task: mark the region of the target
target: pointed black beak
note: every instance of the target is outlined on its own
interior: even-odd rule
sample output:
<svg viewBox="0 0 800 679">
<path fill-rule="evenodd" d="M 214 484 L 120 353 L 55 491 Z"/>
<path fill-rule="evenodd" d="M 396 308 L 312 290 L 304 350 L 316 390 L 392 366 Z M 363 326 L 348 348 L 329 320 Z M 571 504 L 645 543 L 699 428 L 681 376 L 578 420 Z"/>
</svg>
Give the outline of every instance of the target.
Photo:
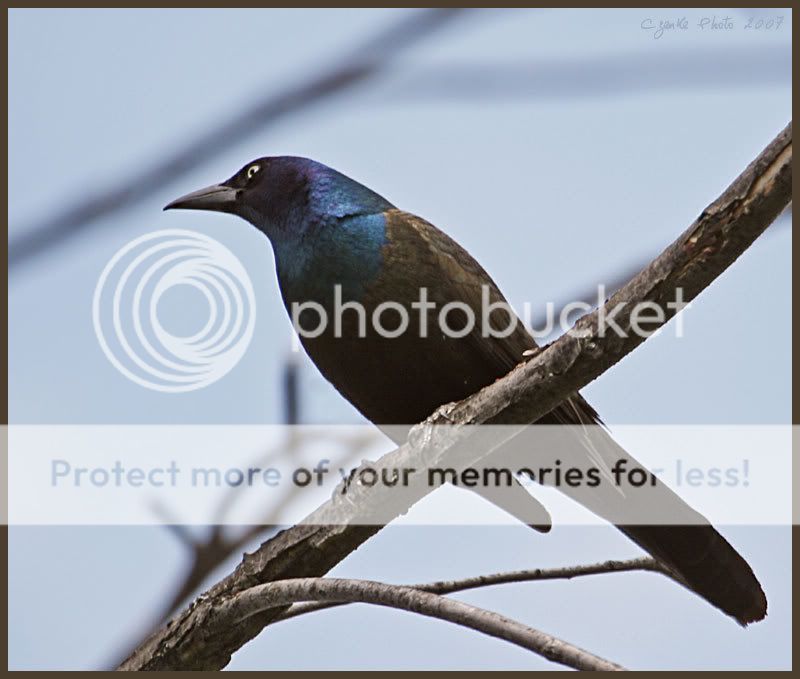
<svg viewBox="0 0 800 679">
<path fill-rule="evenodd" d="M 188 209 L 227 212 L 231 212 L 236 202 L 239 191 L 221 184 L 207 187 L 187 194 L 171 202 L 163 208 L 164 210 L 173 209 Z"/>
</svg>

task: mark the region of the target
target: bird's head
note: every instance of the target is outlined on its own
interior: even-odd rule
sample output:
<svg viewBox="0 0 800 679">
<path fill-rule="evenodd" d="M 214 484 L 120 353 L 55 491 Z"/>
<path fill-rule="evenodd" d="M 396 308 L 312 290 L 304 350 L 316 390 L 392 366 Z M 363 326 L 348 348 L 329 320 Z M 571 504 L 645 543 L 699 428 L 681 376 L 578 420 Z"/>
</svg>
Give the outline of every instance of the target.
<svg viewBox="0 0 800 679">
<path fill-rule="evenodd" d="M 351 216 L 379 213 L 393 207 L 388 201 L 366 187 L 321 163 L 305 158 L 289 156 L 259 158 L 247 164 L 227 180 L 187 194 L 168 204 L 164 209 L 189 209 L 224 212 L 234 214 L 248 221 L 266 234 L 273 242 L 290 239 L 311 229 L 335 224 L 337 220 Z"/>
</svg>

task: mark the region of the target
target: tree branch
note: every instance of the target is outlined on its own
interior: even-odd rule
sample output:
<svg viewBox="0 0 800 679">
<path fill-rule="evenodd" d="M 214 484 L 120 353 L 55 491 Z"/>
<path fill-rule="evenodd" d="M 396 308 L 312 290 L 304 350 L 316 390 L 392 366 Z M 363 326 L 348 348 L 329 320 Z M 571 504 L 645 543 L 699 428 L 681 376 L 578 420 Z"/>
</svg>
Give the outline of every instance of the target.
<svg viewBox="0 0 800 679">
<path fill-rule="evenodd" d="M 504 584 L 568 579 L 599 574 L 639 571 L 654 572 L 673 577 L 672 573 L 651 557 L 639 557 L 623 561 L 611 560 L 594 564 L 542 569 L 532 569 L 498 573 L 455 580 L 408 585 L 412 589 L 443 595 L 473 589 Z M 296 603 L 273 621 L 279 622 L 317 611 L 340 606 L 351 602 L 325 602 Z"/>
<path fill-rule="evenodd" d="M 743 48 L 739 46 L 686 48 L 673 53 L 640 50 L 594 57 L 589 68 L 585 60 L 572 57 L 525 62 L 520 60 L 469 64 L 449 64 L 421 69 L 393 88 L 389 96 L 404 103 L 414 99 L 479 100 L 486 97 L 492 100 L 558 100 L 596 98 L 651 91 L 663 92 L 678 89 L 682 92 L 713 86 L 720 88 L 729 87 L 785 85 L 791 83 L 792 71 L 788 52 L 782 44 Z"/>
<path fill-rule="evenodd" d="M 576 325 L 579 333 L 568 333 L 502 378 L 461 402 L 444 405 L 411 432 L 408 442 L 373 465 L 374 469 L 421 468 L 475 465 L 474 445 L 471 455 L 459 444 L 482 428 L 440 425 L 533 423 L 612 366 L 646 339 L 631 331 L 631 307 L 641 301 L 654 301 L 665 311 L 663 323 L 652 324 L 652 331 L 674 316 L 675 310 L 666 306 L 682 288 L 684 301 L 690 302 L 742 254 L 781 212 L 791 199 L 791 122 L 718 198 L 714 201 L 676 241 L 627 284 L 617 291 L 603 308 L 580 319 Z M 429 486 L 419 489 L 417 499 L 403 493 L 407 506 L 392 505 L 397 494 L 386 488 L 357 486 L 348 490 L 347 497 L 338 494 L 312 513 L 304 522 L 276 535 L 243 560 L 236 570 L 209 590 L 173 620 L 142 643 L 121 666 L 121 670 L 159 669 L 222 668 L 230 661 L 230 655 L 283 612 L 277 607 L 253 615 L 236 625 L 208 636 L 205 623 L 215 608 L 255 585 L 282 579 L 323 575 L 383 527 L 376 525 L 358 525 L 358 517 L 383 514 L 390 519 L 406 511 L 412 503 L 432 490 Z M 629 336 L 601 332 L 601 314 L 607 314 L 620 304 L 624 310 L 614 318 Z M 504 443 L 493 436 L 494 446 Z M 491 449 L 478 454 L 484 458 Z"/>
<path fill-rule="evenodd" d="M 238 142 L 290 114 L 328 100 L 367 81 L 383 71 L 387 65 L 399 52 L 443 27 L 463 10 L 457 8 L 428 8 L 406 16 L 379 32 L 329 65 L 320 67 L 318 75 L 280 92 L 259 97 L 249 106 L 168 154 L 138 173 L 122 177 L 116 182 L 34 224 L 19 230 L 19 234 L 9 239 L 9 269 L 13 268 L 57 243 L 73 236 L 99 220 L 134 204 L 168 185 L 213 155 L 228 150 Z"/>
<path fill-rule="evenodd" d="M 257 539 L 264 539 L 264 532 L 273 532 L 280 526 L 284 511 L 299 495 L 299 488 L 290 485 L 285 488 L 282 495 L 264 515 L 253 520 L 252 524 L 235 533 L 225 529 L 225 520 L 233 502 L 240 497 L 240 493 L 228 492 L 213 513 L 212 521 L 216 522 L 204 538 L 197 537 L 171 520 L 165 508 L 159 508 L 165 524 L 192 553 L 192 561 L 175 593 L 156 619 L 159 626 L 203 583 L 207 576 L 235 552 L 251 544 Z M 291 427 L 289 440 L 272 449 L 255 463 L 255 467 L 267 467 L 277 458 L 289 459 L 306 443 L 312 442 L 321 435 L 314 432 L 299 432 Z M 372 443 L 375 437 L 365 436 L 349 436 L 340 443 L 348 449 L 341 464 L 348 465 Z M 230 491 L 238 491 L 237 486 Z"/>
<path fill-rule="evenodd" d="M 536 653 L 552 661 L 581 670 L 614 671 L 624 668 L 550 635 L 493 612 L 412 587 L 393 585 L 378 582 L 335 578 L 299 578 L 259 585 L 239 593 L 216 608 L 207 621 L 207 633 L 231 628 L 262 612 L 299 601 L 312 601 L 338 603 L 367 603 L 400 609 L 451 622 L 512 643 Z"/>
</svg>

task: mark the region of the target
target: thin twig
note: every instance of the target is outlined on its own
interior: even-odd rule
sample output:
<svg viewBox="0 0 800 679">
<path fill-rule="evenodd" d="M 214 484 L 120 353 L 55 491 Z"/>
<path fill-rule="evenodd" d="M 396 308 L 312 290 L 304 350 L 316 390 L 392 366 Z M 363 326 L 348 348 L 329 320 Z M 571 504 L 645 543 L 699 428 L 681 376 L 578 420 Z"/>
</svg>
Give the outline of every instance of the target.
<svg viewBox="0 0 800 679">
<path fill-rule="evenodd" d="M 554 568 L 521 570 L 478 576 L 455 580 L 406 585 L 410 588 L 431 593 L 442 595 L 479 588 L 504 584 L 533 582 L 566 579 L 601 574 L 640 571 L 661 573 L 672 578 L 672 574 L 654 559 L 647 556 L 624 560 L 610 560 L 593 564 Z M 351 602 L 307 602 L 295 604 L 276 618 L 274 622 L 283 621 L 309 613 L 344 605 Z"/>
</svg>

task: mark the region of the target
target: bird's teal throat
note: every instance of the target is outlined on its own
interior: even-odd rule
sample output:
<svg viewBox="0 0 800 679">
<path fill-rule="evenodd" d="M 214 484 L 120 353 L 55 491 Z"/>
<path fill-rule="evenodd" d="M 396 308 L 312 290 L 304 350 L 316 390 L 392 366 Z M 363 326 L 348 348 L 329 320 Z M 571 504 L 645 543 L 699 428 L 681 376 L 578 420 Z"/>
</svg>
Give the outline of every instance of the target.
<svg viewBox="0 0 800 679">
<path fill-rule="evenodd" d="M 346 301 L 362 301 L 367 288 L 380 274 L 383 259 L 382 250 L 387 241 L 386 232 L 386 219 L 383 213 L 338 218 L 331 223 L 308 230 L 299 237 L 299 242 L 274 242 L 278 278 L 286 305 L 308 301 L 318 302 L 326 308 L 332 308 L 336 286 L 341 286 L 341 300 Z"/>
</svg>

